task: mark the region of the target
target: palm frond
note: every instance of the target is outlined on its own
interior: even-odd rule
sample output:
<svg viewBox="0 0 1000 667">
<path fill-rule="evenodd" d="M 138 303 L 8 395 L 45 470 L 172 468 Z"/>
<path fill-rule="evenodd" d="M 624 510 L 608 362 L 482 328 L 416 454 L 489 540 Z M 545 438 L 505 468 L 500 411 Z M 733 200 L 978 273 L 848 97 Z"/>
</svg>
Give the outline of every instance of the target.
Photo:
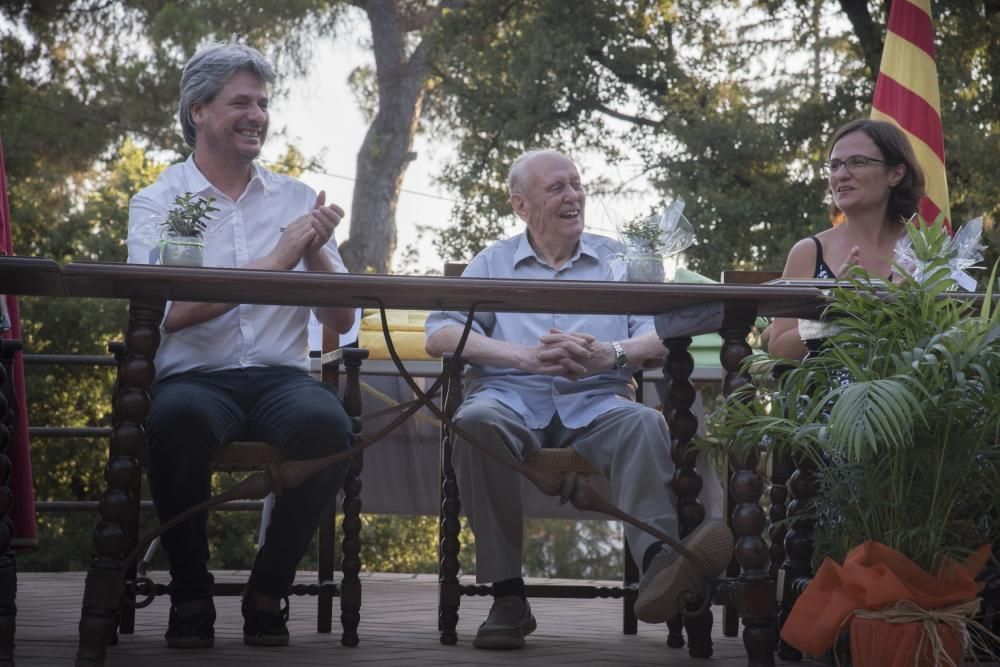
<svg viewBox="0 0 1000 667">
<path fill-rule="evenodd" d="M 861 460 L 878 455 L 889 449 L 901 449 L 908 446 L 915 421 L 921 417 L 921 402 L 905 381 L 899 377 L 851 383 L 837 391 L 830 415 L 829 424 L 834 447 L 841 449 L 854 460 Z"/>
<path fill-rule="evenodd" d="M 880 292 L 858 271 L 845 289 L 835 288 L 825 316 L 841 328 L 824 343 L 818 355 L 796 363 L 759 356 L 754 358 L 754 387 L 725 403 L 715 418 L 705 448 L 741 456 L 747 447 L 767 443 L 769 453 L 810 457 L 815 463 L 821 492 L 812 500 L 818 548 L 836 555 L 870 538 L 898 549 L 929 570 L 941 554 L 954 554 L 1000 538 L 1000 495 L 994 492 L 1000 475 L 1000 335 L 1000 309 L 990 304 L 999 268 L 994 267 L 986 304 L 979 308 L 945 294 L 955 286 L 946 258 L 934 255 L 947 238 L 937 229 L 927 235 L 910 230 L 917 252 L 928 258 L 920 283 L 904 273 L 902 284 L 885 284 Z"/>
</svg>

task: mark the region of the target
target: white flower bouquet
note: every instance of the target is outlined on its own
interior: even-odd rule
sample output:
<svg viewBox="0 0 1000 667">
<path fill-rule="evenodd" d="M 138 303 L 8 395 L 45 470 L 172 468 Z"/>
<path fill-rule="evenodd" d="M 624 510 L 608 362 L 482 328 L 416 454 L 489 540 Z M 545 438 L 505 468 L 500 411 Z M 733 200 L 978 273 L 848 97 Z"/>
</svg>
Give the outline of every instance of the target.
<svg viewBox="0 0 1000 667">
<path fill-rule="evenodd" d="M 985 247 L 982 242 L 983 222 L 982 216 L 965 223 L 951 238 L 944 241 L 943 257 L 947 258 L 947 265 L 957 285 L 967 291 L 975 291 L 976 279 L 968 273 L 968 269 L 983 268 L 976 265 L 984 258 L 983 251 Z M 934 258 L 928 256 L 928 244 L 927 235 L 936 232 L 940 224 L 936 220 L 935 225 L 926 225 L 921 217 L 916 220 L 918 233 L 906 235 L 897 242 L 894 251 L 894 261 L 919 283 L 924 284 L 929 280 L 928 269 Z"/>
</svg>

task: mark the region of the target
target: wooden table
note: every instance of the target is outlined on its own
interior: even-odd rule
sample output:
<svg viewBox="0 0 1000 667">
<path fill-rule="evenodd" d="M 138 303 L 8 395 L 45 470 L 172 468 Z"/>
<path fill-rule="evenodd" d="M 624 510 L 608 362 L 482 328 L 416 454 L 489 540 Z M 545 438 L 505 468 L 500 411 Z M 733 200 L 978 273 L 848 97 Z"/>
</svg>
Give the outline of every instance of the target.
<svg viewBox="0 0 1000 667">
<path fill-rule="evenodd" d="M 107 641 L 113 635 L 119 602 L 123 558 L 136 536 L 130 535 L 125 523 L 131 504 L 130 495 L 140 474 L 137 457 L 144 445 L 143 422 L 149 410 L 148 390 L 155 377 L 154 357 L 161 337 L 159 328 L 167 300 L 314 306 L 384 306 L 394 308 L 612 314 L 656 314 L 714 309 L 722 314 L 714 326 L 723 340 L 720 357 L 724 371 L 723 390 L 728 394 L 751 380 L 739 367 L 750 351 L 746 339 L 757 315 L 816 318 L 828 299 L 816 288 L 736 285 L 708 285 L 506 280 L 312 273 L 89 263 L 73 263 L 62 268 L 48 260 L 4 257 L 0 259 L 0 292 L 38 295 L 129 299 L 125 357 L 121 365 L 113 409 L 113 430 L 106 473 L 108 485 L 100 500 L 100 515 L 82 608 L 77 665 L 102 665 Z M 730 480 L 738 572 L 723 594 L 739 610 L 749 661 L 753 664 L 773 664 L 776 635 L 775 579 L 768 572 L 769 554 L 762 533 L 767 523 L 759 502 L 764 486 L 756 471 L 757 455 L 739 463 Z M 692 407 L 696 394 L 691 382 L 694 361 L 687 350 L 693 334 L 711 332 L 708 328 L 662 339 L 669 352 L 663 373 L 670 381 L 667 415 L 674 441 L 672 455 L 677 470 L 673 481 L 682 536 L 698 525 L 705 513 L 697 497 L 701 482 L 690 445 L 698 426 Z M 712 625 L 711 613 L 707 618 L 686 618 L 692 626 Z M 735 617 L 723 621 L 728 630 L 735 632 Z"/>
</svg>

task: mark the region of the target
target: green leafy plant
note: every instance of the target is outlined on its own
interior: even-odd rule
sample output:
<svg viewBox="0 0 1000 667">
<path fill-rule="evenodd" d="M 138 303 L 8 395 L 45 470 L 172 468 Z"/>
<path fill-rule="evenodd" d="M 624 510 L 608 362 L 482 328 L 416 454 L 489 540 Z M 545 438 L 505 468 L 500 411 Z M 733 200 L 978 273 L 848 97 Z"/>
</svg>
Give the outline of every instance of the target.
<svg viewBox="0 0 1000 667">
<path fill-rule="evenodd" d="M 618 229 L 623 241 L 631 250 L 658 254 L 665 249 L 666 245 L 661 236 L 658 215 L 641 215 L 626 222 Z"/>
<path fill-rule="evenodd" d="M 838 323 L 839 330 L 823 342 L 818 352 L 798 364 L 760 354 L 748 362 L 757 385 L 734 393 L 715 416 L 711 438 L 701 444 L 707 449 L 735 457 L 765 442 L 768 455 L 811 458 L 817 467 L 818 492 L 810 504 L 816 527 L 817 554 L 841 559 L 852 547 L 872 539 L 895 548 L 930 572 L 943 556 L 962 557 L 1000 534 L 996 482 L 1000 475 L 1000 315 L 993 306 L 991 290 L 980 307 L 947 292 L 955 286 L 945 257 L 940 256 L 948 237 L 939 223 L 929 227 L 908 229 L 915 249 L 928 262 L 920 284 L 898 266 L 903 282 L 874 286 L 859 268 L 843 288 L 835 288 L 825 317 Z M 989 284 L 996 284 L 996 267 Z"/>
<path fill-rule="evenodd" d="M 176 195 L 174 202 L 174 206 L 169 212 L 162 225 L 168 236 L 200 238 L 205 231 L 209 214 L 218 211 L 218 208 L 211 206 L 215 199 L 199 197 L 190 192 L 186 192 L 182 195 Z"/>
</svg>

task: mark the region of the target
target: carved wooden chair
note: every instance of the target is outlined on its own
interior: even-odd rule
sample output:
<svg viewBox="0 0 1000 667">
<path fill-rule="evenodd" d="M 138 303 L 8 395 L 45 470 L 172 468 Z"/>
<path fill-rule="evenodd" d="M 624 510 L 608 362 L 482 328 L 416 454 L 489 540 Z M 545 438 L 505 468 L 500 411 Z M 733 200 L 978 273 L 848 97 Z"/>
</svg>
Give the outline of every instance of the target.
<svg viewBox="0 0 1000 667">
<path fill-rule="evenodd" d="M 439 538 L 439 627 L 441 643 L 448 645 L 457 643 L 457 625 L 461 596 L 490 596 L 490 585 L 461 584 L 458 578 L 460 566 L 460 516 L 461 504 L 455 472 L 452 463 L 452 446 L 451 435 L 446 425 L 442 425 L 440 457 L 441 481 L 441 504 Z M 637 634 L 637 621 L 633 609 L 639 578 L 639 570 L 632 557 L 626 541 L 624 545 L 624 569 L 622 585 L 609 587 L 592 585 L 530 584 L 526 586 L 526 596 L 537 598 L 572 598 L 579 599 L 602 598 L 622 599 L 623 634 Z M 590 463 L 570 448 L 561 449 L 545 448 L 535 452 L 525 460 L 527 464 L 559 472 L 574 472 L 582 476 L 601 475 Z M 462 401 L 462 374 L 465 366 L 460 360 L 451 369 L 442 386 L 442 408 L 449 417 L 454 415 Z M 460 276 L 465 267 L 465 263 L 447 263 L 445 269 L 445 276 Z M 642 401 L 642 378 L 639 372 L 637 400 Z M 449 368 L 450 355 L 445 355 L 444 368 Z"/>
<path fill-rule="evenodd" d="M 446 425 L 442 425 L 441 438 L 441 503 L 439 539 L 439 623 L 440 641 L 448 646 L 457 642 L 456 630 L 461 596 L 487 596 L 491 594 L 491 586 L 483 584 L 463 584 L 458 580 L 461 524 L 460 516 L 461 504 L 455 471 L 452 465 L 453 446 L 450 432 Z M 639 577 L 639 570 L 625 540 L 623 548 L 624 571 L 622 586 L 601 586 L 582 584 L 526 584 L 526 593 L 529 598 L 567 598 L 582 599 L 603 598 L 622 599 L 623 634 L 637 634 L 637 621 L 633 608 Z M 583 476 L 602 474 L 571 448 L 542 448 L 524 459 L 527 464 L 551 471 L 573 473 Z M 444 412 L 450 417 L 454 415 L 462 401 L 462 377 L 464 362 L 451 364 L 451 371 L 442 386 L 442 404 Z M 446 355 L 443 367 L 448 368 L 451 356 Z M 641 391 L 641 375 L 638 383 Z M 636 399 L 642 400 L 641 392 Z"/>
<path fill-rule="evenodd" d="M 292 595 L 317 596 L 317 632 L 330 633 L 332 629 L 333 597 L 341 599 L 342 645 L 351 646 L 358 644 L 361 596 L 359 574 L 361 568 L 360 555 L 360 500 L 362 459 L 357 456 L 352 458 L 343 489 L 343 531 L 341 568 L 343 575 L 340 584 L 333 582 L 334 568 L 335 512 L 333 508 L 321 519 L 318 528 L 318 581 L 314 584 L 292 586 Z M 342 364 L 345 371 L 345 381 L 341 396 L 355 436 L 361 433 L 361 388 L 359 374 L 362 361 L 367 355 L 367 349 L 343 348 L 321 355 L 321 380 L 338 388 Z M 212 464 L 215 472 L 251 472 L 282 463 L 285 459 L 284 451 L 265 442 L 236 441 L 223 445 Z M 150 604 L 155 597 L 169 593 L 170 585 L 154 583 L 138 575 L 134 560 L 126 574 L 125 598 L 128 602 L 122 605 L 119 618 L 119 631 L 126 634 L 134 633 L 135 609 Z M 133 507 L 127 522 L 131 543 L 126 551 L 131 551 L 137 543 L 139 526 L 139 507 L 142 475 L 138 475 L 137 484 L 132 490 Z M 244 583 L 215 582 L 213 593 L 217 596 L 237 596 L 243 593 Z M 108 345 L 120 367 L 125 351 L 124 344 L 115 342 Z M 136 603 L 138 595 L 144 599 Z"/>
</svg>

